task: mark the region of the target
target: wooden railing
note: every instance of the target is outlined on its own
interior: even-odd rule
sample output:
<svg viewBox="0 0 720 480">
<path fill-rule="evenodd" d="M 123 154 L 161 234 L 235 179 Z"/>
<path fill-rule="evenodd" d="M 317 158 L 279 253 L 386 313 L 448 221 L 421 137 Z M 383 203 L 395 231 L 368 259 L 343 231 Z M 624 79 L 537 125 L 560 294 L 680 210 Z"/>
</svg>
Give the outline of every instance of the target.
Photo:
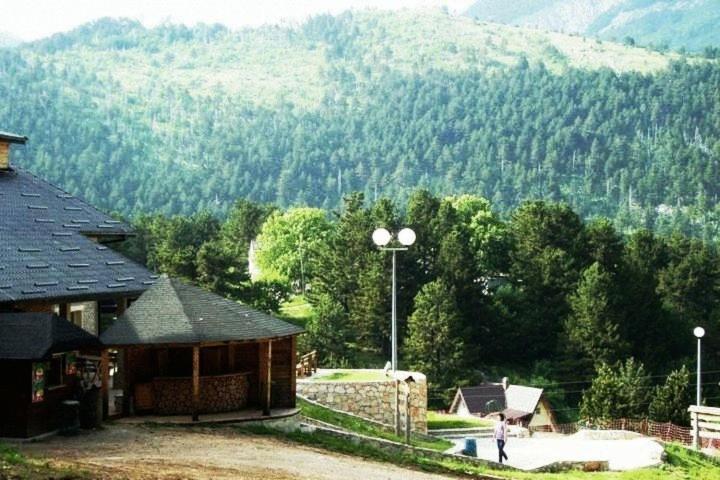
<svg viewBox="0 0 720 480">
<path fill-rule="evenodd" d="M 296 371 L 297 377 L 305 377 L 310 376 L 317 371 L 318 363 L 317 355 L 317 351 L 313 350 L 307 354 L 303 355 L 300 357 L 296 367 Z"/>
<path fill-rule="evenodd" d="M 714 407 L 710 407 L 691 405 L 688 410 L 691 414 L 693 439 L 693 445 L 696 449 L 701 447 L 704 443 L 708 443 L 712 444 L 714 440 L 720 439 L 720 408 Z M 709 440 L 709 442 L 703 442 L 703 440 Z"/>
</svg>

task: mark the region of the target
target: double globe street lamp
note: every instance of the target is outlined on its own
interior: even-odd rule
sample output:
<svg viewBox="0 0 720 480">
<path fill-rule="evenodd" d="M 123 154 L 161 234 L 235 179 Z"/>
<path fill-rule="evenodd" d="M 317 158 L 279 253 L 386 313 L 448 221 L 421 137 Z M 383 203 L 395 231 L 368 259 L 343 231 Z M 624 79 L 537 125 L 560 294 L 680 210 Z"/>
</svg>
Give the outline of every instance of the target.
<svg viewBox="0 0 720 480">
<path fill-rule="evenodd" d="M 697 364 L 696 387 L 696 407 L 700 407 L 701 403 L 701 339 L 705 336 L 705 331 L 703 327 L 697 326 L 693 331 L 694 336 L 697 338 Z M 695 449 L 700 449 L 699 426 L 699 418 L 697 413 L 694 414 L 693 439 L 693 445 Z"/>
<path fill-rule="evenodd" d="M 384 228 L 378 228 L 373 232 L 372 237 L 373 242 L 383 251 L 392 251 L 392 305 L 391 309 L 392 313 L 391 334 L 391 367 L 394 374 L 397 369 L 397 324 L 396 301 L 396 252 L 406 250 L 416 241 L 416 234 L 411 228 L 402 228 L 397 234 L 397 239 L 401 247 L 388 247 L 394 235 Z"/>
</svg>

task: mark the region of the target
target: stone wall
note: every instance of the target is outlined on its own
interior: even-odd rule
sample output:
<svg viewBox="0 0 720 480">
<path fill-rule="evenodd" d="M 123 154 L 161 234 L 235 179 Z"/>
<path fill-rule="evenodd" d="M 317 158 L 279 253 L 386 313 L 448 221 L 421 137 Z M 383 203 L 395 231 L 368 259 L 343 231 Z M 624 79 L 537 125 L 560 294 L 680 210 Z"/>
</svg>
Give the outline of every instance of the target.
<svg viewBox="0 0 720 480">
<path fill-rule="evenodd" d="M 239 410 L 247 406 L 249 385 L 246 373 L 201 377 L 200 382 L 200 413 L 215 413 Z M 154 412 L 161 415 L 184 414 L 192 414 L 192 379 L 187 377 L 159 377 L 152 381 L 154 401 Z"/>
<path fill-rule="evenodd" d="M 332 408 L 353 414 L 389 425 L 394 425 L 395 400 L 396 389 L 394 380 L 384 380 L 360 382 L 324 381 L 320 378 L 298 379 L 297 384 L 297 394 Z M 427 387 L 425 375 L 414 372 L 398 372 L 398 376 L 403 379 L 411 374 L 416 383 L 410 383 L 410 414 L 412 425 L 412 430 L 423 433 L 427 433 Z M 399 399 L 401 424 L 404 429 L 405 423 L 405 399 L 407 388 L 405 382 L 400 382 L 399 389 Z"/>
</svg>

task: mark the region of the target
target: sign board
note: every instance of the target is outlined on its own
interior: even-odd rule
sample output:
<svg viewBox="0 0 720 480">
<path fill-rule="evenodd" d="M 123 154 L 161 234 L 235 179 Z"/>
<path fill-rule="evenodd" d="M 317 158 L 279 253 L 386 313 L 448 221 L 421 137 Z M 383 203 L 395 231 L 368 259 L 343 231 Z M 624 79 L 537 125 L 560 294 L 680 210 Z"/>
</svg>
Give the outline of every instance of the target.
<svg viewBox="0 0 720 480">
<path fill-rule="evenodd" d="M 45 375 L 48 365 L 44 362 L 34 362 L 32 365 L 32 391 L 31 393 L 32 403 L 42 402 L 44 400 L 45 392 Z"/>
</svg>

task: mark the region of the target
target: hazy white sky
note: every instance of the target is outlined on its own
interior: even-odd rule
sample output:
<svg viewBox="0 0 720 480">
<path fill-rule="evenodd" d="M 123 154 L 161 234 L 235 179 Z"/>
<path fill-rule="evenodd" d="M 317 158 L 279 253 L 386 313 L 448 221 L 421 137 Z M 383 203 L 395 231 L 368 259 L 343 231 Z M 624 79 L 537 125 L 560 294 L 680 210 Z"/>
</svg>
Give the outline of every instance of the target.
<svg viewBox="0 0 720 480">
<path fill-rule="evenodd" d="M 473 0 L 258 0 L 252 1 L 238 0 L 48 0 L 0 0 L 2 8 L 2 22 L 0 32 L 8 33 L 23 40 L 32 40 L 70 29 L 92 20 L 103 17 L 127 17 L 139 20 L 148 27 L 166 21 L 191 25 L 198 22 L 213 23 L 222 23 L 230 27 L 282 22 L 298 22 L 310 15 L 320 13 L 338 13 L 349 8 L 400 8 L 418 6 L 422 7 L 446 5 L 453 11 L 460 11 L 471 4 Z"/>
</svg>

